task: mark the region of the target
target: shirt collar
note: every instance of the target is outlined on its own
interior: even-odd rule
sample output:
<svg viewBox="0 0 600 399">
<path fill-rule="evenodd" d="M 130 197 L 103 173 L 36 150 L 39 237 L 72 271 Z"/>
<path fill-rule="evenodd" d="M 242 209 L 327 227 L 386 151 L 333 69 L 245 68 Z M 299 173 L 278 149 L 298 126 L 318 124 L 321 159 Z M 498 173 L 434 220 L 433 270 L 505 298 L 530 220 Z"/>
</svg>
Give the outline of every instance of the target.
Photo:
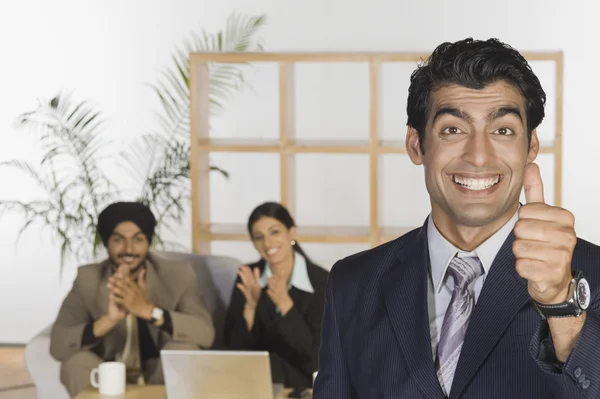
<svg viewBox="0 0 600 399">
<path fill-rule="evenodd" d="M 431 270 L 431 275 L 435 292 L 440 292 L 443 285 L 444 278 L 448 266 L 455 255 L 462 256 L 477 256 L 481 262 L 484 270 L 484 275 L 488 273 L 498 252 L 513 229 L 518 219 L 518 210 L 508 222 L 495 233 L 472 252 L 467 252 L 457 248 L 443 237 L 433 222 L 431 215 L 429 215 L 427 228 L 428 242 Z"/>
<path fill-rule="evenodd" d="M 292 273 L 288 286 L 288 290 L 293 286 L 303 291 L 310 293 L 314 293 L 314 289 L 310 281 L 308 274 L 306 261 L 304 257 L 298 254 L 294 253 L 294 263 Z M 260 282 L 262 288 L 266 287 L 268 278 L 272 276 L 272 272 L 269 263 L 267 262 L 263 273 L 262 273 Z"/>
</svg>

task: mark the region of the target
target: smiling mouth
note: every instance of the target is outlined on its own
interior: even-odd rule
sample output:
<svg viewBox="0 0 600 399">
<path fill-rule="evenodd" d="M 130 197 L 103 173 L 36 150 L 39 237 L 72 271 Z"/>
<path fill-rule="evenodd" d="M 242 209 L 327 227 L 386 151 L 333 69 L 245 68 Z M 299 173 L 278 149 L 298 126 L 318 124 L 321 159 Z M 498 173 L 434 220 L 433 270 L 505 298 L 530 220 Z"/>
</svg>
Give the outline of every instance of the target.
<svg viewBox="0 0 600 399">
<path fill-rule="evenodd" d="M 278 252 L 279 249 L 277 248 L 272 248 L 266 251 L 267 256 L 268 255 L 271 256 Z"/>
<path fill-rule="evenodd" d="M 479 191 L 488 189 L 496 185 L 502 180 L 502 176 L 498 175 L 484 178 L 477 178 L 467 177 L 456 175 L 452 175 L 452 181 L 456 184 L 464 188 L 475 191 Z"/>
<path fill-rule="evenodd" d="M 132 263 L 138 260 L 139 258 L 139 256 L 135 256 L 123 255 L 125 256 L 120 256 L 119 259 L 128 263 Z"/>
</svg>

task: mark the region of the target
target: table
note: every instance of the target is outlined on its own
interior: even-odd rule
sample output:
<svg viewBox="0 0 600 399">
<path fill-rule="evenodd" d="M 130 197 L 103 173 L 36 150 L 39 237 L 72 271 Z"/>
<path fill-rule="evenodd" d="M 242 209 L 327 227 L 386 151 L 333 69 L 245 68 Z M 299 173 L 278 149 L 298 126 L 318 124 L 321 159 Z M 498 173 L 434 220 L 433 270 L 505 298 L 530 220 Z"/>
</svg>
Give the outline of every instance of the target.
<svg viewBox="0 0 600 399">
<path fill-rule="evenodd" d="M 108 397 L 100 395 L 97 389 L 91 387 L 83 391 L 76 396 L 75 399 L 166 399 L 166 391 L 164 385 L 150 385 L 144 386 L 128 385 L 125 395 L 114 397 Z M 285 389 L 276 399 L 282 399 L 286 398 L 291 389 Z M 311 390 L 309 395 L 304 398 L 308 399 L 312 398 L 312 391 Z"/>
</svg>

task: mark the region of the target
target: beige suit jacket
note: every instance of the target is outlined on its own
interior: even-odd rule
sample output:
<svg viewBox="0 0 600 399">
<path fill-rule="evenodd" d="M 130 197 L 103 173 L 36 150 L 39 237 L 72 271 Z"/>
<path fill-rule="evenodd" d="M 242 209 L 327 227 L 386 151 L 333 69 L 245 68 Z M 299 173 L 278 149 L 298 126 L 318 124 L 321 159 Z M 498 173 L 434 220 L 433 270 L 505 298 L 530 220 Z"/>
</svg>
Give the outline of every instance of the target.
<svg viewBox="0 0 600 399">
<path fill-rule="evenodd" d="M 196 275 L 189 264 L 165 259 L 150 253 L 149 258 L 150 262 L 146 272 L 147 295 L 150 302 L 159 307 L 170 312 L 173 329 L 172 336 L 157 327 L 149 325 L 150 333 L 160 351 L 167 343 L 176 342 L 195 345 L 201 348 L 209 348 L 214 340 L 215 332 L 211 315 L 205 305 L 197 283 Z M 50 353 L 56 359 L 62 362 L 80 350 L 92 348 L 82 347 L 82 334 L 87 324 L 98 319 L 107 313 L 109 291 L 107 287 L 108 278 L 112 275 L 112 266 L 106 259 L 103 263 L 81 266 L 73 283 L 72 289 L 64 299 L 51 332 Z M 102 338 L 103 348 L 101 356 L 104 360 L 112 359 L 123 350 L 126 340 L 126 325 L 124 320 Z"/>
</svg>

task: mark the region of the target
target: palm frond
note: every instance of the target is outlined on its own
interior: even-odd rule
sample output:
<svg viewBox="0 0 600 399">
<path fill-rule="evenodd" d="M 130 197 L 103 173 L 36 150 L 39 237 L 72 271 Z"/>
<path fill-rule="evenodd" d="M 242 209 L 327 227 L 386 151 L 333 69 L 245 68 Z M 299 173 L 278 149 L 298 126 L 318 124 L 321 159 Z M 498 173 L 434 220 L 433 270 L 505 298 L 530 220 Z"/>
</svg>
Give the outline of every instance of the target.
<svg viewBox="0 0 600 399">
<path fill-rule="evenodd" d="M 98 213 L 119 195 L 119 190 L 103 171 L 102 162 L 114 159 L 113 154 L 106 151 L 108 143 L 101 134 L 105 123 L 102 114 L 89 102 L 75 100 L 69 92 L 61 92 L 49 100 L 41 100 L 35 109 L 21 114 L 16 119 L 16 127 L 34 135 L 41 154 L 38 164 L 15 160 L 0 163 L 0 167 L 12 167 L 23 173 L 44 190 L 45 200 L 20 201 L 16 199 L 0 200 L 0 219 L 7 211 L 23 214 L 24 222 L 19 231 L 17 242 L 26 230 L 38 223 L 44 230 L 49 229 L 60 250 L 60 278 L 67 258 L 72 256 L 79 262 L 88 261 L 95 257 L 102 243 L 96 229 Z M 127 161 L 126 169 L 140 184 L 139 200 L 149 205 L 159 221 L 159 232 L 156 237 L 156 244 L 164 248 L 176 246 L 161 238 L 160 229 L 175 231 L 183 220 L 190 197 L 190 102 L 188 66 L 189 53 L 197 52 L 263 51 L 262 41 L 255 38 L 256 34 L 266 21 L 264 16 L 246 16 L 234 13 L 228 19 L 224 31 L 212 35 L 203 30 L 191 32 L 173 54 L 170 66 L 161 72 L 159 81 L 151 87 L 163 106 L 157 117 L 158 130 L 142 137 L 138 145 L 132 145 L 133 151 L 123 152 L 121 158 Z M 246 65 L 210 64 L 209 69 L 209 112 L 213 114 L 221 110 L 233 95 L 246 85 L 243 72 Z M 229 173 L 216 166 L 211 166 L 211 170 L 220 172 L 227 178 Z"/>
<path fill-rule="evenodd" d="M 222 52 L 263 51 L 262 41 L 256 38 L 257 31 L 267 23 L 264 16 L 248 16 L 236 13 L 232 13 L 227 20 L 225 30 L 211 34 L 202 29 L 190 32 L 173 54 L 171 64 L 160 72 L 158 82 L 150 86 L 159 99 L 162 109 L 157 115 L 158 132 L 144 136 L 134 146 L 130 156 L 125 155 L 126 162 L 136 171 L 131 173 L 140 183 L 141 189 L 138 199 L 152 206 L 161 226 L 178 225 L 182 220 L 185 207 L 189 202 L 191 196 L 190 177 L 190 122 L 189 57 L 192 52 Z M 227 102 L 246 85 L 243 73 L 247 64 L 228 64 L 210 63 L 209 68 L 209 111 L 212 115 L 222 110 Z M 228 171 L 212 164 L 209 170 L 221 173 L 225 178 L 229 177 Z M 162 242 L 159 236 L 157 242 Z"/>
<path fill-rule="evenodd" d="M 41 149 L 41 156 L 38 167 L 19 160 L 13 160 L 1 163 L 1 167 L 14 167 L 32 178 L 36 184 L 44 190 L 47 198 L 43 201 L 0 201 L 0 211 L 4 213 L 9 210 L 22 213 L 25 221 L 18 234 L 17 241 L 31 225 L 40 224 L 46 229 L 50 229 L 53 237 L 58 240 L 61 256 L 60 273 L 61 277 L 66 257 L 74 255 L 78 261 L 86 261 L 90 259 L 91 242 L 89 232 L 95 230 L 98 213 L 105 205 L 113 200 L 118 190 L 105 174 L 99 160 L 107 144 L 100 133 L 103 126 L 102 114 L 86 101 L 75 101 L 69 92 L 62 92 L 48 101 L 40 101 L 36 109 L 19 115 L 16 122 L 17 127 L 36 136 L 36 145 Z"/>
<path fill-rule="evenodd" d="M 172 124 L 172 133 L 181 135 L 186 139 L 189 135 L 189 114 L 190 104 L 189 81 L 189 57 L 191 53 L 200 52 L 226 52 L 263 51 L 262 39 L 255 39 L 256 34 L 266 23 L 265 15 L 255 16 L 247 16 L 236 13 L 232 13 L 227 20 L 224 32 L 211 34 L 202 29 L 198 31 L 192 31 L 184 40 L 182 46 L 176 49 L 172 57 L 172 64 L 161 72 L 161 77 L 158 83 L 150 85 L 160 101 L 165 115 L 169 118 Z M 209 68 L 209 90 L 210 112 L 215 113 L 223 109 L 227 101 L 245 86 L 243 67 L 248 64 L 228 64 L 210 63 Z"/>
<path fill-rule="evenodd" d="M 25 173 L 31 178 L 42 188 L 47 192 L 50 192 L 50 188 L 47 183 L 46 178 L 32 165 L 28 162 L 19 160 L 9 160 L 11 161 L 0 162 L 0 167 L 10 167 L 15 168 Z"/>
</svg>

